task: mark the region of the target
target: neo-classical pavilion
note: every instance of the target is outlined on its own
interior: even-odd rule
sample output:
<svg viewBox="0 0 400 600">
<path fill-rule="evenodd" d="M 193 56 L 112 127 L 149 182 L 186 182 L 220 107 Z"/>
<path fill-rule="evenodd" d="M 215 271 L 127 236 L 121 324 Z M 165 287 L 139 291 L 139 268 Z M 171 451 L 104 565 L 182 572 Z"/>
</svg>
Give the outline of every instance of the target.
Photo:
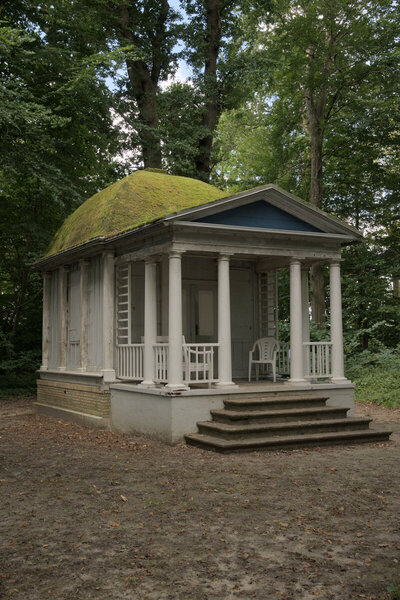
<svg viewBox="0 0 400 600">
<path fill-rule="evenodd" d="M 341 246 L 358 240 L 361 234 L 349 225 L 317 209 L 275 185 L 266 185 L 229 196 L 207 183 L 150 170 L 138 171 L 90 198 L 71 215 L 57 233 L 45 257 L 35 265 L 43 274 L 43 359 L 38 382 L 38 410 L 87 423 L 149 433 L 174 443 L 195 430 L 197 421 L 207 419 L 211 410 L 221 410 L 226 400 L 281 393 L 322 397 L 332 406 L 353 409 L 353 385 L 344 376 L 340 270 Z M 308 275 L 310 266 L 316 263 L 329 264 L 331 338 L 323 342 L 310 342 Z M 278 379 L 274 385 L 265 366 L 261 365 L 261 380 L 248 382 L 249 353 L 257 339 L 276 340 Z M 290 269 L 290 344 L 279 343 L 278 318 L 277 271 Z"/>
</svg>

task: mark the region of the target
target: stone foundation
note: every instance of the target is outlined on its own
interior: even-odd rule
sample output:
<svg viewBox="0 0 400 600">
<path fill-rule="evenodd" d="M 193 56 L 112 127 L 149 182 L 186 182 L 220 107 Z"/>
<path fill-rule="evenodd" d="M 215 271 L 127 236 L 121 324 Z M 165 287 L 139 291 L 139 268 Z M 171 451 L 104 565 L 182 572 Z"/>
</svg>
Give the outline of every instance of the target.
<svg viewBox="0 0 400 600">
<path fill-rule="evenodd" d="M 85 385 L 61 381 L 55 381 L 40 379 L 37 382 L 37 404 L 61 410 L 66 410 L 102 418 L 103 419 L 108 419 L 110 414 L 110 392 L 102 389 L 100 385 Z"/>
<path fill-rule="evenodd" d="M 257 397 L 269 394 L 311 395 L 328 397 L 327 406 L 348 408 L 348 416 L 354 416 L 354 385 L 350 383 L 342 384 L 327 383 L 296 385 L 285 383 L 261 383 L 255 384 L 239 384 L 237 389 L 205 388 L 188 390 L 173 394 L 164 388 L 154 389 L 144 389 L 137 385 L 124 383 L 110 385 L 111 395 L 111 408 L 110 423 L 112 428 L 125 433 L 134 432 L 151 436 L 171 444 L 180 443 L 185 435 L 197 431 L 197 422 L 211 420 L 210 410 L 223 408 L 224 400 Z"/>
</svg>

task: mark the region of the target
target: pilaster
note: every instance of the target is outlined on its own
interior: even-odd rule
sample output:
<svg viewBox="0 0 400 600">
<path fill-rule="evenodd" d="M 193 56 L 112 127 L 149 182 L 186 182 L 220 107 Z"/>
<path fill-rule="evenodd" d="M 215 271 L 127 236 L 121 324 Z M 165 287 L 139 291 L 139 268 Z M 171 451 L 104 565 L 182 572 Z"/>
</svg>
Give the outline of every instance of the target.
<svg viewBox="0 0 400 600">
<path fill-rule="evenodd" d="M 49 365 L 49 349 L 50 327 L 50 310 L 51 288 L 52 272 L 43 273 L 43 307 L 42 330 L 42 362 L 40 370 L 47 370 Z"/>
</svg>

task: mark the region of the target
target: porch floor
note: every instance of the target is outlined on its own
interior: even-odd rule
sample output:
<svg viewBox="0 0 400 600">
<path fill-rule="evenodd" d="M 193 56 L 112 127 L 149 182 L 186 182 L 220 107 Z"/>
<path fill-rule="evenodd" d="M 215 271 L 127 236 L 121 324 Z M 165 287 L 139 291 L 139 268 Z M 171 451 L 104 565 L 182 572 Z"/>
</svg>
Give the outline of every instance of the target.
<svg viewBox="0 0 400 600">
<path fill-rule="evenodd" d="M 173 393 L 162 385 L 150 388 L 145 388 L 134 382 L 122 381 L 111 384 L 112 388 L 139 391 L 145 393 L 169 396 L 173 395 L 184 396 L 208 396 L 226 394 L 230 395 L 243 394 L 258 394 L 275 392 L 312 390 L 335 389 L 353 389 L 354 385 L 351 381 L 338 384 L 327 381 L 315 382 L 307 382 L 303 384 L 293 384 L 286 380 L 281 380 L 274 382 L 271 380 L 248 381 L 244 379 L 234 379 L 235 387 L 218 387 L 214 386 L 210 388 L 204 385 L 192 385 L 190 389 L 179 391 Z"/>
</svg>

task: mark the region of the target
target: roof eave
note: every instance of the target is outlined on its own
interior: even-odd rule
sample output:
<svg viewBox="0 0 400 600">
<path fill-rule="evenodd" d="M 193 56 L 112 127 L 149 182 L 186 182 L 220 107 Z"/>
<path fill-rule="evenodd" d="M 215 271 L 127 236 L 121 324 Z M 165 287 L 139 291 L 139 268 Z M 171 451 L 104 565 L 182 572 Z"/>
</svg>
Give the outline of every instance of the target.
<svg viewBox="0 0 400 600">
<path fill-rule="evenodd" d="M 355 237 L 351 235 L 320 232 L 312 232 L 297 230 L 272 229 L 253 227 L 244 227 L 240 226 L 193 222 L 187 221 L 174 221 L 170 224 L 174 227 L 195 228 L 214 231 L 217 230 L 222 230 L 224 231 L 231 230 L 236 232 L 260 234 L 267 234 L 274 237 L 284 236 L 285 237 L 291 237 L 313 239 L 323 239 L 337 241 L 343 244 L 359 243 L 361 236 Z"/>
</svg>

